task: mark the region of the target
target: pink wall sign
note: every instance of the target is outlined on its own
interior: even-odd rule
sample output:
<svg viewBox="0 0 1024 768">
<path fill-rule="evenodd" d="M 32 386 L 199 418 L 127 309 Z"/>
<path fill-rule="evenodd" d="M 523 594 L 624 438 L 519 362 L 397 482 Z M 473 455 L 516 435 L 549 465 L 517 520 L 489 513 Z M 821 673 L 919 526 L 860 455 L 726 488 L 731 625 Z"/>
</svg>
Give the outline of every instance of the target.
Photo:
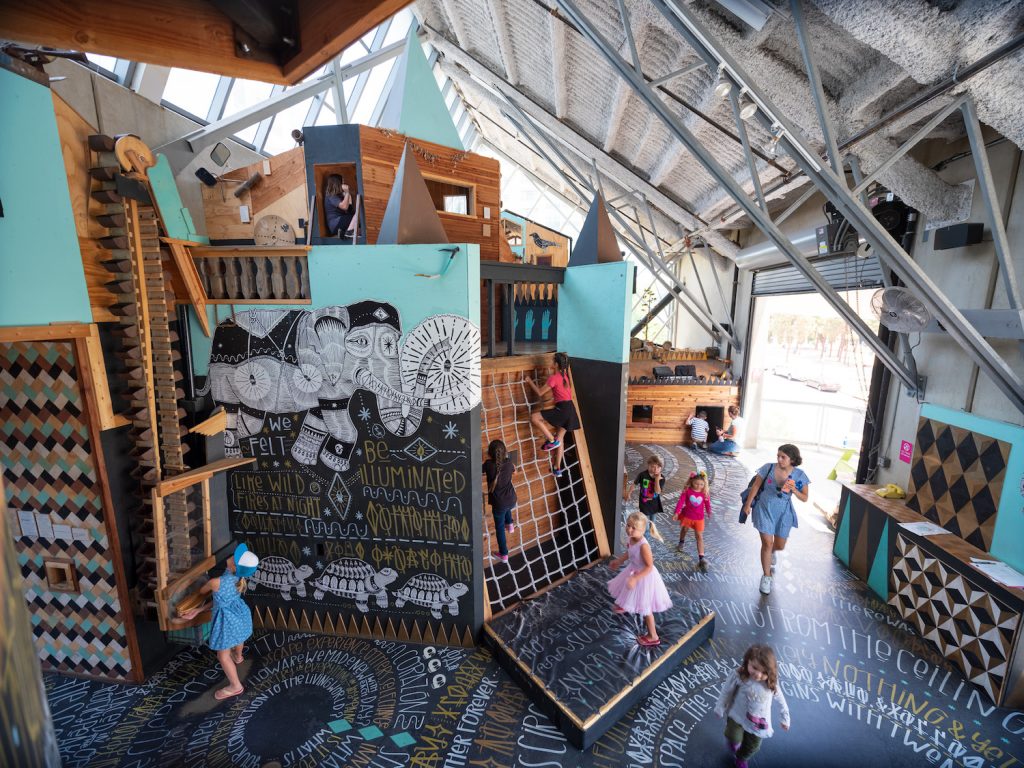
<svg viewBox="0 0 1024 768">
<path fill-rule="evenodd" d="M 902 440 L 900 450 L 899 459 L 906 463 L 911 463 L 913 452 L 913 445 L 910 441 Z"/>
</svg>

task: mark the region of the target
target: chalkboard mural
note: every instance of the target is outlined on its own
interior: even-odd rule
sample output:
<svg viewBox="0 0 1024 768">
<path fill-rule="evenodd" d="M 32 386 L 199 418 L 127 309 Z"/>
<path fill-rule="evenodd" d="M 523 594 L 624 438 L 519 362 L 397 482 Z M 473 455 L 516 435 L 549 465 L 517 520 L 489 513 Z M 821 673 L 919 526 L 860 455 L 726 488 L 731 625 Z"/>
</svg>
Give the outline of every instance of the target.
<svg viewBox="0 0 1024 768">
<path fill-rule="evenodd" d="M 396 637 L 425 635 L 464 643 L 480 623 L 473 610 L 475 520 L 472 512 L 478 475 L 472 435 L 480 393 L 480 330 L 465 317 L 449 314 L 429 316 L 404 336 L 399 311 L 390 303 L 368 300 L 313 310 L 247 310 L 219 324 L 213 339 L 207 389 L 228 414 L 225 444 L 228 455 L 257 457 L 256 464 L 231 472 L 228 485 L 231 530 L 264 558 L 248 594 L 258 622 L 265 625 Z"/>
</svg>

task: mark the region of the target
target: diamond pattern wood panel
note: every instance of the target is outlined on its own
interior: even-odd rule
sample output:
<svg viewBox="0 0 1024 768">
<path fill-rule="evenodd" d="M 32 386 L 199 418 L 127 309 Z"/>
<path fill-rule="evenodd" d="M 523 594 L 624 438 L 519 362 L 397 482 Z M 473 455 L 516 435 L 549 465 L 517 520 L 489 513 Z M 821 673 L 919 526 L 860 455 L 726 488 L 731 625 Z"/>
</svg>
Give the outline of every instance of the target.
<svg viewBox="0 0 1024 768">
<path fill-rule="evenodd" d="M 907 506 L 979 548 L 989 552 L 991 548 L 1011 444 L 990 437 L 938 421 L 922 418 L 919 424 L 911 471 Z"/>
<path fill-rule="evenodd" d="M 23 533 L 16 512 L 25 511 L 47 515 L 54 530 L 42 529 L 35 535 L 20 535 L 14 542 L 32 620 L 37 653 L 44 666 L 55 670 L 127 680 L 132 666 L 105 525 L 104 514 L 77 377 L 72 345 L 62 342 L 0 344 L 0 457 L 8 506 L 17 535 Z M 80 594 L 49 591 L 43 563 L 51 557 L 72 560 L 78 573 Z M 78 540 L 67 533 L 83 530 Z"/>
<path fill-rule="evenodd" d="M 934 643 L 942 654 L 959 666 L 968 680 L 985 690 L 996 704 L 1002 701 L 1017 633 L 1020 627 L 1020 612 L 1008 606 L 901 534 L 897 534 L 896 546 L 897 554 L 893 571 L 895 591 L 890 602 L 908 622 L 912 624 L 924 638 Z"/>
</svg>

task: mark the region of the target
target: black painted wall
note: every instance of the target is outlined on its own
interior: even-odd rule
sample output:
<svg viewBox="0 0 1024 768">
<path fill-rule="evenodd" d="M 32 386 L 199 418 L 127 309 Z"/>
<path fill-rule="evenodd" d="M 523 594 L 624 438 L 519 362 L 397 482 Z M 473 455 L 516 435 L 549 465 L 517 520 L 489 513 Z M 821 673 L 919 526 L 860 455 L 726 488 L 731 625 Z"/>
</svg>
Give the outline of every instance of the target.
<svg viewBox="0 0 1024 768">
<path fill-rule="evenodd" d="M 569 360 L 582 422 L 586 431 L 586 436 L 595 483 L 609 541 L 615 542 L 621 515 L 622 470 L 624 457 L 626 413 L 626 391 L 629 369 L 628 364 L 613 363 L 574 357 Z"/>
</svg>

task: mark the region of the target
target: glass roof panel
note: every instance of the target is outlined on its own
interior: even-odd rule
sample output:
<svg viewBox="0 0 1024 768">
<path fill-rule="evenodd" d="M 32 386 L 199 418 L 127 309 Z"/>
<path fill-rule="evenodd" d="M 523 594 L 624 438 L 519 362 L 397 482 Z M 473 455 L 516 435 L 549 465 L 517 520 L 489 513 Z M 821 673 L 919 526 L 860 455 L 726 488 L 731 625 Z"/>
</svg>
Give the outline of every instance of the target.
<svg viewBox="0 0 1024 768">
<path fill-rule="evenodd" d="M 192 115 L 204 119 L 209 111 L 220 77 L 214 74 L 198 72 L 184 69 L 173 68 L 170 72 L 163 94 L 162 99 Z"/>
<path fill-rule="evenodd" d="M 263 148 L 266 153 L 273 155 L 292 149 L 297 145 L 291 135 L 292 130 L 304 128 L 304 122 L 309 110 L 312 99 L 307 99 L 280 112 L 275 116 Z"/>
<path fill-rule="evenodd" d="M 376 66 L 370 71 L 366 86 L 357 105 L 349 105 L 350 121 L 356 123 L 369 124 L 377 102 L 388 81 L 389 76 L 396 60 L 392 59 Z"/>
<path fill-rule="evenodd" d="M 118 58 L 89 53 L 87 53 L 86 57 L 89 61 L 102 67 L 110 72 L 114 72 Z"/>
<path fill-rule="evenodd" d="M 403 39 L 407 36 L 409 28 L 413 20 L 412 12 L 407 8 L 401 11 L 394 16 L 390 27 L 385 37 L 382 47 Z"/>
</svg>

